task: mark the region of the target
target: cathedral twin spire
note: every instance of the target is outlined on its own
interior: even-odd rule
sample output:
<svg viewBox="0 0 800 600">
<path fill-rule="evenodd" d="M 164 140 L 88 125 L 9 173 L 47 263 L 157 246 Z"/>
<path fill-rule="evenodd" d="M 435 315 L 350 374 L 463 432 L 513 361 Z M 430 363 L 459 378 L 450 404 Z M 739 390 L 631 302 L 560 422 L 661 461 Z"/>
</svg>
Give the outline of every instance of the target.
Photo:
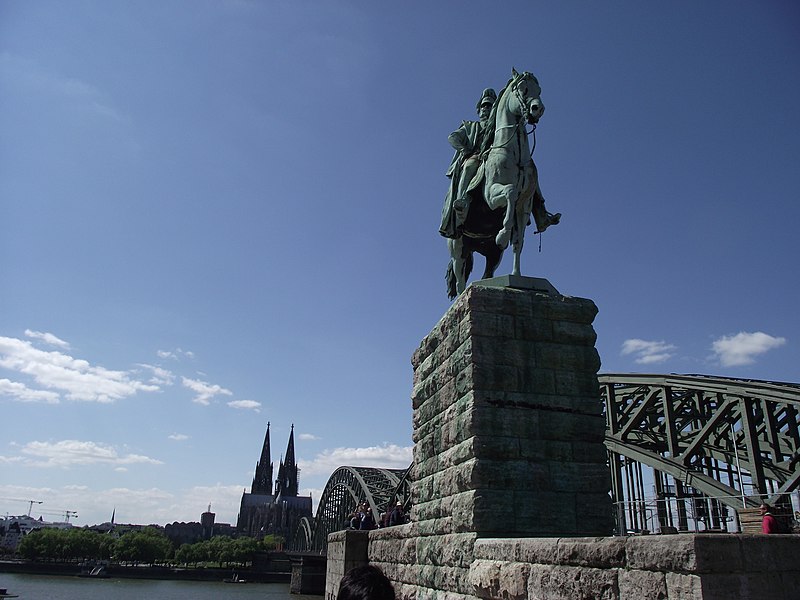
<svg viewBox="0 0 800 600">
<path fill-rule="evenodd" d="M 279 463 L 278 476 L 275 480 L 275 496 L 294 497 L 298 495 L 298 469 L 295 459 L 293 424 L 292 425 L 285 457 Z M 270 423 L 268 422 L 267 429 L 260 459 L 257 464 L 251 490 L 251 494 L 273 495 L 273 465 L 271 461 L 270 438 Z"/>
</svg>

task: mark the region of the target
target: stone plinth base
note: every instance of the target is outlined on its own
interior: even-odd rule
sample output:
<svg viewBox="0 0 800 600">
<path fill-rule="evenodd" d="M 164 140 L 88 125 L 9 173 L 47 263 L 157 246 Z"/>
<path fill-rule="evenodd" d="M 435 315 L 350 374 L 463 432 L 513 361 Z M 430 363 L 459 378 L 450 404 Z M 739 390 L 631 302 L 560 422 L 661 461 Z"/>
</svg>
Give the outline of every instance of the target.
<svg viewBox="0 0 800 600">
<path fill-rule="evenodd" d="M 368 564 L 367 550 L 369 541 L 368 531 L 345 530 L 328 535 L 327 562 L 325 573 L 325 600 L 335 600 L 338 594 L 341 578 L 351 569 Z"/>
<path fill-rule="evenodd" d="M 411 489 L 413 501 L 412 520 L 433 528 L 439 534 L 475 533 L 478 537 L 607 535 L 612 531 L 610 483 L 604 439 L 605 423 L 596 375 L 600 365 L 592 322 L 598 310 L 590 300 L 561 296 L 547 281 L 517 277 L 506 287 L 473 284 L 460 296 L 412 356 L 414 369 L 413 408 L 414 463 Z"/>
<path fill-rule="evenodd" d="M 638 537 L 477 539 L 468 535 L 420 536 L 418 527 L 407 525 L 371 532 L 368 553 L 369 562 L 381 568 L 393 582 L 398 600 L 440 599 L 445 600 L 567 600 L 584 599 L 625 600 L 729 600 L 736 598 L 759 600 L 789 600 L 797 598 L 800 587 L 800 535 L 770 536 L 695 534 Z"/>
<path fill-rule="evenodd" d="M 322 595 L 325 591 L 327 562 L 326 557 L 317 555 L 305 555 L 292 557 L 291 562 L 290 594 L 305 594 Z"/>
</svg>

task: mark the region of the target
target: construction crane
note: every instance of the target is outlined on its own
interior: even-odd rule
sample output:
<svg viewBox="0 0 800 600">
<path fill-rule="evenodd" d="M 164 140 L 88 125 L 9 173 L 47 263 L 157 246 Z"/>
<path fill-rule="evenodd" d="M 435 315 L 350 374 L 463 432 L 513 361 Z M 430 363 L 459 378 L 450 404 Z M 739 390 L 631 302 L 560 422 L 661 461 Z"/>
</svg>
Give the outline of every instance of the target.
<svg viewBox="0 0 800 600">
<path fill-rule="evenodd" d="M 70 518 L 76 517 L 79 515 L 76 511 L 61 509 L 57 509 L 53 511 L 39 511 L 41 515 L 48 516 L 63 516 L 66 523 L 68 523 Z"/>
<path fill-rule="evenodd" d="M 16 502 L 25 502 L 29 503 L 29 509 L 27 515 L 30 516 L 33 504 L 43 504 L 43 501 L 38 501 L 29 499 L 9 498 L 4 497 L 0 499 L 1 500 Z"/>
</svg>

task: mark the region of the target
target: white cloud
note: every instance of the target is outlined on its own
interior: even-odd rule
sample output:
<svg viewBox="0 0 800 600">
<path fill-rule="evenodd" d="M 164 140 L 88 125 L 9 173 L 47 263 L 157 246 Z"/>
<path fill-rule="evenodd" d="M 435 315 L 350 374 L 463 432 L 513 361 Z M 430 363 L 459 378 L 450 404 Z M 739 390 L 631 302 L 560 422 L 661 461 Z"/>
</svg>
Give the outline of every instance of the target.
<svg viewBox="0 0 800 600">
<path fill-rule="evenodd" d="M 302 433 L 298 435 L 300 441 L 301 440 L 306 440 L 313 441 L 321 439 L 321 438 L 313 434 L 307 433 Z"/>
<path fill-rule="evenodd" d="M 255 412 L 260 412 L 261 403 L 256 401 L 248 400 L 240 400 L 236 401 L 231 401 L 227 403 L 230 407 L 238 409 L 249 409 L 257 411 Z"/>
<path fill-rule="evenodd" d="M 140 363 L 138 366 L 148 369 L 152 372 L 152 376 L 149 380 L 149 383 L 156 385 L 163 385 L 168 386 L 174 384 L 175 375 L 170 371 L 161 367 L 144 363 Z"/>
<path fill-rule="evenodd" d="M 770 350 L 780 347 L 786 343 L 786 339 L 782 337 L 774 337 L 762 332 L 741 332 L 735 335 L 722 337 L 712 342 L 712 352 L 721 365 L 725 367 L 748 365 L 754 363 L 756 357 Z"/>
<path fill-rule="evenodd" d="M 54 404 L 59 403 L 59 395 L 54 392 L 43 390 L 34 390 L 29 388 L 23 384 L 18 382 L 13 382 L 7 379 L 0 379 L 0 396 L 4 395 L 13 397 L 22 402 L 42 402 Z"/>
<path fill-rule="evenodd" d="M 322 451 L 312 461 L 298 460 L 303 475 L 329 475 L 340 466 L 366 466 L 382 468 L 401 469 L 408 468 L 412 461 L 412 446 L 403 447 L 392 444 L 388 445 L 359 448 L 338 448 Z"/>
<path fill-rule="evenodd" d="M 185 351 L 180 348 L 176 348 L 176 349 L 172 351 L 168 350 L 157 350 L 157 356 L 163 359 L 180 360 L 181 357 L 186 357 L 190 359 L 193 359 L 195 355 L 192 351 Z"/>
<path fill-rule="evenodd" d="M 169 439 L 177 441 L 184 441 L 191 437 L 185 434 L 178 433 L 175 433 L 170 435 L 169 434 L 168 439 Z"/>
<path fill-rule="evenodd" d="M 134 464 L 163 464 L 162 461 L 138 454 L 120 454 L 116 448 L 110 445 L 90 441 L 70 440 L 64 440 L 56 442 L 42 442 L 36 441 L 30 442 L 21 447 L 20 452 L 24 463 L 37 467 L 66 467 L 87 465 L 104 464 L 111 465 L 116 467 Z"/>
<path fill-rule="evenodd" d="M 621 353 L 623 355 L 634 354 L 634 359 L 637 364 L 652 364 L 664 362 L 670 359 L 674 354 L 675 346 L 662 341 L 649 341 L 635 338 L 626 340 L 623 343 Z"/>
<path fill-rule="evenodd" d="M 69 400 L 109 403 L 135 394 L 140 391 L 149 392 L 160 390 L 158 386 L 138 381 L 127 371 L 108 370 L 100 366 L 95 366 L 84 360 L 77 359 L 57 351 L 43 351 L 36 348 L 28 341 L 0 336 L 0 367 L 30 376 L 42 387 L 64 393 Z M 50 395 L 50 402 L 54 401 Z"/>
<path fill-rule="evenodd" d="M 27 337 L 40 340 L 50 345 L 59 347 L 65 349 L 70 349 L 70 344 L 50 333 L 34 331 L 27 329 L 24 332 Z"/>
<path fill-rule="evenodd" d="M 195 392 L 196 396 L 193 398 L 193 402 L 204 405 L 209 405 L 212 398 L 217 395 L 233 395 L 233 392 L 215 384 L 210 384 L 204 381 L 191 379 L 182 376 L 182 382 L 183 386 Z"/>
</svg>

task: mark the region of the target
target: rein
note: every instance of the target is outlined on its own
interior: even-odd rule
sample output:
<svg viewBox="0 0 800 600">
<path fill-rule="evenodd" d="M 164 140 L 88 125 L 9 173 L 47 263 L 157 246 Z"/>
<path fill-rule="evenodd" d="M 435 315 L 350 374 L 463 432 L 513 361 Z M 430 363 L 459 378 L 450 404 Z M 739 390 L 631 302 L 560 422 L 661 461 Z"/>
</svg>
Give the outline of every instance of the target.
<svg viewBox="0 0 800 600">
<path fill-rule="evenodd" d="M 501 149 L 508 145 L 515 136 L 521 124 L 529 121 L 530 117 L 530 113 L 525 102 L 525 99 L 518 89 L 518 82 L 524 78 L 524 73 L 509 84 L 511 90 L 518 102 L 522 113 L 521 118 L 517 121 L 515 125 L 508 125 L 494 128 L 496 132 L 501 129 L 514 128 L 517 130 L 506 142 L 500 145 L 493 145 L 488 149 Z M 533 123 L 531 131 L 524 130 L 525 135 L 529 135 L 533 134 L 533 142 L 530 154 L 531 159 L 536 146 L 536 137 L 535 132 L 537 124 Z"/>
</svg>

